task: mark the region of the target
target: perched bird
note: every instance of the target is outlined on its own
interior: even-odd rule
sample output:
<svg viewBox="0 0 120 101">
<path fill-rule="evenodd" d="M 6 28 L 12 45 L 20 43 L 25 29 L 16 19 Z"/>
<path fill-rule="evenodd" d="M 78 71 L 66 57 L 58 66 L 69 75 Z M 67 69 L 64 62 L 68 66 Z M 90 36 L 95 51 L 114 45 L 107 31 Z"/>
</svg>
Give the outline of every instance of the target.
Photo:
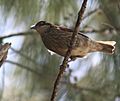
<svg viewBox="0 0 120 101">
<path fill-rule="evenodd" d="M 70 46 L 71 37 L 73 33 L 73 30 L 55 25 L 52 24 L 45 21 L 41 21 L 36 24 L 31 26 L 31 29 L 35 29 L 40 35 L 44 44 L 46 47 L 48 49 L 62 56 L 66 56 L 65 55 L 67 51 L 69 46 Z M 96 51 L 112 54 L 114 53 L 115 47 L 116 42 L 114 41 L 98 41 L 92 40 L 88 37 L 84 35 L 79 32 L 77 36 L 77 38 L 74 48 L 72 49 L 71 56 L 70 58 L 83 57 L 87 55 L 87 53 L 94 52 L 98 52 Z"/>
</svg>

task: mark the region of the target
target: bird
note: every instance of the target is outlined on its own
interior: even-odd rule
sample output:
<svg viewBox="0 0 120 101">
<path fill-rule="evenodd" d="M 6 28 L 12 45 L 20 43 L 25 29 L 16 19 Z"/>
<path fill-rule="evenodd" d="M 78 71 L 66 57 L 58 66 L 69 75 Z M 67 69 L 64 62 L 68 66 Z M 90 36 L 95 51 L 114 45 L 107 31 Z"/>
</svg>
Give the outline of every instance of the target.
<svg viewBox="0 0 120 101">
<path fill-rule="evenodd" d="M 8 51 L 11 46 L 11 43 L 6 43 L 2 45 L 0 45 L 0 68 L 1 66 L 6 59 L 7 57 Z"/>
<path fill-rule="evenodd" d="M 61 56 L 65 56 L 69 46 L 70 46 L 70 43 L 73 32 L 73 30 L 69 28 L 56 25 L 50 23 L 46 21 L 39 21 L 39 22 L 31 26 L 31 29 L 33 29 L 37 31 L 40 35 L 43 42 L 46 48 L 51 51 L 56 53 Z M 115 51 L 115 46 L 116 42 L 114 41 L 97 41 L 92 39 L 85 35 L 80 32 L 77 34 L 76 41 L 74 47 L 73 47 L 71 52 L 70 59 L 82 58 L 86 56 L 88 53 L 97 52 L 102 52 L 110 54 L 113 54 Z"/>
</svg>

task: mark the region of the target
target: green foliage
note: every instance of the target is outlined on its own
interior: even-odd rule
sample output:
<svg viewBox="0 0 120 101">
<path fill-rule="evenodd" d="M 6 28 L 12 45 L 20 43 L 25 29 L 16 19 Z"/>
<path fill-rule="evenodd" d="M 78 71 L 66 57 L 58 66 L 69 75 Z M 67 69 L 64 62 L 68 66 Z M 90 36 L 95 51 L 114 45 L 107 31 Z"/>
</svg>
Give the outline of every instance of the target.
<svg viewBox="0 0 120 101">
<path fill-rule="evenodd" d="M 99 64 L 93 65 L 92 59 L 94 54 L 90 56 L 86 59 L 81 59 L 79 63 L 80 65 L 75 67 L 75 69 L 72 68 L 71 74 L 83 67 L 90 67 L 84 77 L 75 81 L 78 88 L 74 87 L 69 79 L 74 76 L 66 74 L 67 79 L 63 78 L 65 81 L 69 81 L 69 83 L 63 84 L 60 85 L 60 93 L 58 98 L 57 96 L 57 101 L 58 101 L 62 98 L 66 100 L 63 101 L 115 101 L 115 98 L 120 95 L 120 57 L 119 52 L 120 54 L 120 43 L 119 39 L 120 29 L 118 29 L 120 26 L 120 19 L 119 21 L 120 16 L 118 4 L 120 4 L 119 0 L 98 0 L 98 4 L 99 5 L 95 6 L 96 0 L 91 0 L 91 5 L 88 9 L 89 12 L 92 6 L 93 8 L 97 8 L 100 4 L 101 9 L 100 9 L 89 17 L 83 22 L 83 31 L 86 27 L 86 26 L 97 30 L 113 28 L 109 32 L 109 34 L 104 34 L 107 32 L 97 32 L 93 35 L 94 33 L 90 34 L 99 40 L 114 40 L 117 42 L 115 54 L 110 56 L 103 54 L 100 55 L 101 60 Z M 9 89 L 6 91 L 11 91 L 13 92 L 10 98 L 15 101 L 15 97 L 21 98 L 21 101 L 47 101 L 50 97 L 53 88 L 53 84 L 57 74 L 59 67 L 61 59 L 59 56 L 55 55 L 51 56 L 43 44 L 41 39 L 39 35 L 34 32 L 32 32 L 30 36 L 26 36 L 23 43 L 22 47 L 18 53 L 16 57 L 20 58 L 19 59 L 19 63 L 35 71 L 36 72 L 27 71 L 24 67 L 19 69 L 17 65 L 13 75 L 14 79 L 14 82 L 10 90 Z M 20 23 L 24 23 L 27 27 L 33 24 L 39 20 L 47 20 L 53 23 L 60 24 L 64 24 L 72 27 L 73 24 L 76 18 L 75 17 L 77 14 L 77 9 L 81 6 L 77 5 L 78 1 L 72 0 L 34 0 L 36 1 L 30 0 L 0 0 L 0 4 L 1 12 L 4 12 L 3 18 L 6 21 L 10 14 L 15 15 L 15 22 L 17 27 Z M 3 101 L 8 98 L 8 96 L 3 95 Z M 21 55 L 21 53 L 25 55 Z M 95 62 L 98 60 L 94 60 Z M 6 26 L 5 22 L 4 23 Z"/>
<path fill-rule="evenodd" d="M 47 4 L 45 16 L 45 18 L 49 21 L 57 23 L 61 22 L 63 20 L 64 22 L 64 17 L 69 15 L 70 14 L 75 13 L 73 12 L 77 10 L 76 1 L 74 0 L 69 0 L 69 4 L 67 0 L 50 0 Z"/>
<path fill-rule="evenodd" d="M 17 20 L 16 22 L 17 24 L 21 22 L 24 22 L 28 24 L 31 24 L 31 21 L 33 21 L 39 17 L 37 12 L 38 12 L 40 8 L 40 4 L 42 0 L 38 0 L 34 1 L 30 0 L 8 0 L 10 1 L 6 0 L 0 0 L 1 11 L 2 9 L 4 12 L 4 16 L 7 20 L 8 15 L 12 12 L 14 14 L 15 12 L 15 16 Z"/>
</svg>

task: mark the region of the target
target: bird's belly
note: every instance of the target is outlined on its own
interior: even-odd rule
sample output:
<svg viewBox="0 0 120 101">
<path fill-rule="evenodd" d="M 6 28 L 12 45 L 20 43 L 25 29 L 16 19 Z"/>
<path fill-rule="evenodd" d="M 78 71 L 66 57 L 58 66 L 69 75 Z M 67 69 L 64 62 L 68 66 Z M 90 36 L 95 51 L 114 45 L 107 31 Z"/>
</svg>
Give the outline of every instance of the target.
<svg viewBox="0 0 120 101">
<path fill-rule="evenodd" d="M 83 56 L 87 55 L 88 51 L 89 53 L 89 48 L 76 48 L 72 50 L 71 55 L 73 57 L 85 57 Z M 65 55 L 68 49 L 65 49 L 58 48 L 54 49 L 49 49 L 52 51 L 62 56 L 66 56 Z"/>
<path fill-rule="evenodd" d="M 46 47 L 47 48 L 52 51 L 62 56 L 66 56 L 65 55 L 68 49 L 67 43 L 68 44 L 65 40 L 64 44 L 62 40 L 59 40 L 59 42 L 55 40 L 48 40 L 50 39 L 46 40 L 43 39 L 43 42 Z M 82 57 L 86 55 L 89 51 L 89 47 L 86 46 L 88 45 L 82 45 L 80 44 L 79 46 L 79 44 L 73 48 L 71 54 L 71 56 L 76 57 Z M 52 37 L 51 39 L 53 39 Z"/>
<path fill-rule="evenodd" d="M 83 56 L 87 55 L 88 51 L 89 53 L 89 48 L 81 48 L 83 49 L 79 48 L 76 48 L 72 50 L 71 55 L 73 57 L 85 57 Z M 66 56 L 65 55 L 68 49 L 58 49 L 54 50 L 51 50 L 58 54 L 62 56 Z"/>
<path fill-rule="evenodd" d="M 76 48 L 72 50 L 71 55 L 71 56 L 78 57 L 82 57 L 86 55 L 87 55 L 88 51 L 89 53 L 89 48 Z"/>
<path fill-rule="evenodd" d="M 56 49 L 52 49 L 52 51 L 62 56 L 66 56 L 65 55 L 67 51 L 67 49 L 64 49 L 58 48 Z"/>
</svg>

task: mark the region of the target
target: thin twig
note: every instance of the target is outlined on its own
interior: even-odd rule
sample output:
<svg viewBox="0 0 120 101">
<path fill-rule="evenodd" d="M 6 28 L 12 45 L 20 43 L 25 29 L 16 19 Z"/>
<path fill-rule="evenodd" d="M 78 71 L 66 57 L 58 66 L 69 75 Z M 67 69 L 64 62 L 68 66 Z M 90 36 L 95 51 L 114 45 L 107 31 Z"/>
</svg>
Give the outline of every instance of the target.
<svg viewBox="0 0 120 101">
<path fill-rule="evenodd" d="M 38 65 L 39 67 L 39 65 L 35 60 L 21 52 L 22 51 L 17 50 L 12 47 L 10 49 L 21 56 L 22 57 L 23 57 L 36 65 Z"/>
<path fill-rule="evenodd" d="M 34 35 L 32 33 L 34 32 L 21 32 L 23 33 L 11 34 L 6 36 L 2 36 L 2 38 L 0 35 L 0 40 L 7 38 L 14 37 L 15 36 L 19 36 L 30 35 Z"/>
<path fill-rule="evenodd" d="M 60 70 L 55 81 L 53 90 L 51 98 L 51 101 L 55 101 L 56 93 L 57 95 L 58 86 L 60 82 L 61 78 L 62 77 L 65 70 L 67 66 L 68 60 L 70 58 L 72 49 L 73 49 L 74 45 L 76 42 L 76 38 L 79 31 L 80 26 L 82 19 L 82 17 L 84 13 L 86 7 L 87 1 L 88 0 L 84 0 L 81 7 L 80 11 L 78 12 L 78 16 L 74 30 L 73 34 L 71 38 L 70 47 L 68 47 L 68 51 L 67 51 L 61 66 L 60 65 Z"/>
<path fill-rule="evenodd" d="M 98 30 L 91 28 L 86 29 L 88 28 L 82 30 L 79 32 L 84 33 L 106 33 L 106 31 L 110 31 L 108 32 L 114 31 L 114 29 L 107 28 Z"/>
<path fill-rule="evenodd" d="M 82 20 L 83 20 L 95 13 L 99 10 L 101 9 L 99 8 L 97 8 L 89 12 L 84 16 Z"/>
<path fill-rule="evenodd" d="M 16 65 L 23 69 L 27 69 L 26 70 L 31 72 L 39 76 L 41 76 L 41 75 L 38 71 L 34 70 L 29 67 L 23 65 L 13 61 L 7 60 L 4 62 Z"/>
<path fill-rule="evenodd" d="M 100 91 L 99 90 L 94 88 L 84 87 L 77 86 L 77 84 L 73 84 L 69 82 L 63 81 L 59 82 L 64 85 L 66 85 L 66 84 L 72 88 L 73 88 L 80 91 L 80 92 L 83 91 L 87 91 L 92 92 L 96 94 L 99 94 L 100 96 Z"/>
<path fill-rule="evenodd" d="M 88 28 L 90 27 L 86 28 L 83 28 L 83 30 L 80 30 L 80 32 L 85 34 L 86 33 L 97 33 L 110 34 L 108 33 L 112 34 L 110 33 L 114 32 L 118 31 L 116 32 L 120 31 L 120 28 L 109 28 L 111 27 L 101 29 L 99 30 L 92 28 Z"/>
</svg>

